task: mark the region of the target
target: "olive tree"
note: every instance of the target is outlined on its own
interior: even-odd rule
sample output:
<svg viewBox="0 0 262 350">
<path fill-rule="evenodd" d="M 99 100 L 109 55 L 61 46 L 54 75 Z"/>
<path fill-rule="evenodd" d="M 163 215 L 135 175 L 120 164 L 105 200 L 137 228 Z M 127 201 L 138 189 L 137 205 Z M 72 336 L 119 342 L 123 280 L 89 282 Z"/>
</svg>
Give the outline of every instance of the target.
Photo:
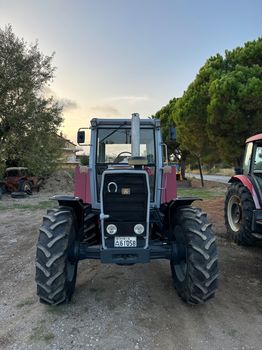
<svg viewBox="0 0 262 350">
<path fill-rule="evenodd" d="M 29 44 L 15 35 L 10 25 L 3 29 L 0 28 L 0 165 L 3 169 L 6 164 L 18 166 L 26 166 L 37 175 L 42 174 L 44 175 L 52 170 L 55 166 L 60 155 L 60 150 L 61 146 L 57 137 L 57 132 L 63 120 L 61 113 L 62 109 L 52 97 L 48 98 L 44 97 L 44 90 L 52 80 L 54 76 L 54 68 L 52 64 L 53 55 L 47 56 L 40 52 L 38 43 L 33 44 Z"/>
</svg>

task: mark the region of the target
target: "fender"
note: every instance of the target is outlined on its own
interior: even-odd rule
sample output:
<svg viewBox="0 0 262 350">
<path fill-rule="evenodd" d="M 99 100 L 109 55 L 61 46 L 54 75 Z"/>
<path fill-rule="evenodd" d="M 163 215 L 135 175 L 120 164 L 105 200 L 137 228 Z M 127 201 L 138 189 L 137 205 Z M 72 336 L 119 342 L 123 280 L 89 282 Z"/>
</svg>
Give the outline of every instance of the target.
<svg viewBox="0 0 262 350">
<path fill-rule="evenodd" d="M 168 205 L 174 207 L 172 206 L 177 207 L 187 205 L 191 205 L 194 201 L 198 200 L 202 201 L 202 199 L 198 197 L 179 197 L 172 200 L 172 201 L 168 203 Z"/>
<path fill-rule="evenodd" d="M 188 206 L 192 204 L 192 202 L 196 201 L 197 200 L 201 200 L 202 202 L 202 199 L 198 197 L 182 197 L 180 198 L 176 198 L 168 202 L 169 203 L 162 204 L 162 212 L 163 212 L 165 216 L 164 223 L 164 229 L 167 233 L 168 237 L 170 238 L 171 231 L 169 230 L 173 227 L 174 219 L 174 214 L 175 210 L 181 206 Z"/>
<path fill-rule="evenodd" d="M 259 203 L 259 200 L 257 196 L 256 192 L 252 183 L 249 178 L 244 175 L 236 175 L 230 178 L 229 183 L 240 182 L 248 189 L 251 194 L 252 197 L 255 205 L 256 209 L 261 209 L 261 207 Z"/>
<path fill-rule="evenodd" d="M 81 223 L 81 227 L 83 223 L 84 211 L 84 205 L 82 199 L 78 197 L 76 197 L 72 195 L 55 195 L 51 197 L 50 200 L 57 200 L 60 206 L 64 206 L 71 207 L 74 211 L 75 214 L 77 218 L 77 222 Z"/>
<path fill-rule="evenodd" d="M 168 210 L 169 214 L 168 213 L 169 217 L 171 215 L 171 211 L 177 208 L 178 207 L 187 205 L 191 205 L 194 201 L 198 200 L 202 201 L 202 199 L 198 197 L 180 197 L 173 199 L 167 203 L 163 204 L 162 205 L 162 209 L 167 210 Z"/>
</svg>

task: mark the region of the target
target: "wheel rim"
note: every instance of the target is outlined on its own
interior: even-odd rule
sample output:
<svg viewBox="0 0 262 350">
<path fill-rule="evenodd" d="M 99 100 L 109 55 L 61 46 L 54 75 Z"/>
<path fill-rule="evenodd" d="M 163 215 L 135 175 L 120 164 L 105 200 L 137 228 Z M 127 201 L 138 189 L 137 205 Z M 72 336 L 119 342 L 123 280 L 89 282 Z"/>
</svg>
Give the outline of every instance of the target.
<svg viewBox="0 0 262 350">
<path fill-rule="evenodd" d="M 27 182 L 24 186 L 24 192 L 30 192 L 31 191 L 31 187 Z"/>
<path fill-rule="evenodd" d="M 173 260 L 173 268 L 176 276 L 179 281 L 182 282 L 185 280 L 187 273 L 188 267 L 187 260 L 188 256 L 187 249 L 187 244 L 185 235 L 181 228 L 176 228 L 176 232 L 175 237 L 176 240 L 174 245 L 176 250 L 175 258 Z"/>
<path fill-rule="evenodd" d="M 227 214 L 228 220 L 230 227 L 234 232 L 238 232 L 239 231 L 241 227 L 242 217 L 242 209 L 241 202 L 239 197 L 235 195 L 233 195 L 229 200 L 227 210 Z"/>
</svg>

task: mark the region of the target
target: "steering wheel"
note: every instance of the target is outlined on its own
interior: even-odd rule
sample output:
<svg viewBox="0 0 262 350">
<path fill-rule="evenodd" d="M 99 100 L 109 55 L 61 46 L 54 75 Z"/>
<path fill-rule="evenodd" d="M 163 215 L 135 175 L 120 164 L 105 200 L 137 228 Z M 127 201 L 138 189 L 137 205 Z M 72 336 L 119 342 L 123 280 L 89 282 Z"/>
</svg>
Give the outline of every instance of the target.
<svg viewBox="0 0 262 350">
<path fill-rule="evenodd" d="M 113 163 L 118 163 L 122 161 L 125 157 L 124 158 L 123 154 L 128 154 L 130 156 L 132 155 L 131 152 L 125 151 L 121 152 L 120 152 L 114 160 Z"/>
</svg>

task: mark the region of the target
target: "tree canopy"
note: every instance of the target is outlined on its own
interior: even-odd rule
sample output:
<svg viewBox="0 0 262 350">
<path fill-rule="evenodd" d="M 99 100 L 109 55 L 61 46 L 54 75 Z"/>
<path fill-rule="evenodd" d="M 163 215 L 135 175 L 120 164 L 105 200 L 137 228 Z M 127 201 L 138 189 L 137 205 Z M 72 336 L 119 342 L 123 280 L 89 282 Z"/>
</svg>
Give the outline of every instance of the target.
<svg viewBox="0 0 262 350">
<path fill-rule="evenodd" d="M 44 88 L 52 81 L 54 74 L 54 68 L 51 63 L 53 56 L 45 56 L 39 51 L 38 43 L 32 44 L 28 44 L 22 39 L 16 37 L 12 30 L 11 26 L 7 26 L 4 30 L 0 28 L 0 165 L 3 169 L 7 164 L 17 166 L 26 166 L 37 175 L 49 173 L 53 169 L 60 154 L 59 147 L 60 149 L 59 141 L 57 137 L 57 131 L 63 120 L 61 115 L 62 109 L 53 98 L 45 98 L 44 93 Z"/>
<path fill-rule="evenodd" d="M 178 139 L 181 147 L 198 156 L 209 160 L 220 159 L 229 164 L 236 166 L 241 164 L 245 139 L 254 134 L 262 132 L 262 37 L 254 41 L 246 43 L 243 47 L 239 47 L 231 51 L 226 50 L 224 56 L 219 54 L 209 58 L 200 70 L 181 98 L 174 99 L 157 113 L 164 124 L 172 121 L 176 124 Z"/>
</svg>

